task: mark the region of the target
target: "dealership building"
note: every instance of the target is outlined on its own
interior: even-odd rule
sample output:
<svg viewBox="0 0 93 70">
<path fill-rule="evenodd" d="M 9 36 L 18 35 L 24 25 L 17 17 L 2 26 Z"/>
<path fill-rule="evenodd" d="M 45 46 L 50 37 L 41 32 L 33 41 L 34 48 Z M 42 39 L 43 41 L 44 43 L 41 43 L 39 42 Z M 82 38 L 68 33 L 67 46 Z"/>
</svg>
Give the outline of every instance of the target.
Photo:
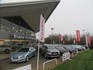
<svg viewBox="0 0 93 70">
<path fill-rule="evenodd" d="M 27 0 L 23 2 L 22 1 L 18 2 L 16 1 L 18 0 L 1 0 L 0 3 L 0 44 L 3 44 L 9 42 L 7 43 L 14 42 L 20 42 L 18 43 L 25 42 L 32 42 L 36 40 L 35 34 L 39 31 L 40 19 L 40 15 L 44 15 L 43 16 L 46 20 L 47 22 L 47 20 L 54 10 L 60 1 L 61 0 Z"/>
</svg>

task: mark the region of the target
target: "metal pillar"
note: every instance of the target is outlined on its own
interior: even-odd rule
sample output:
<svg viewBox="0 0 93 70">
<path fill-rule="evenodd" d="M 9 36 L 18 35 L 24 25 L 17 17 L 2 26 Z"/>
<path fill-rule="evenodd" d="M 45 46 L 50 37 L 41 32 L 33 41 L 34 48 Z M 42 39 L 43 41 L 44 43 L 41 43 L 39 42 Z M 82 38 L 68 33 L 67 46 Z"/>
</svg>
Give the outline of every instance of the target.
<svg viewBox="0 0 93 70">
<path fill-rule="evenodd" d="M 2 18 L 0 18 L 0 31 L 2 28 Z"/>
</svg>

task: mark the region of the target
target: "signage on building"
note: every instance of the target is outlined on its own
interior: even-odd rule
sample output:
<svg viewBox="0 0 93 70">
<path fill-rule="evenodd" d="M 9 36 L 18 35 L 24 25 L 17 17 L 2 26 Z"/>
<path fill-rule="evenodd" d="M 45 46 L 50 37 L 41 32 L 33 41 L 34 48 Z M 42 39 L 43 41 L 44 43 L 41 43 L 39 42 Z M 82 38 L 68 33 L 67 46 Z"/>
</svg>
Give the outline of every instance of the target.
<svg viewBox="0 0 93 70">
<path fill-rule="evenodd" d="M 34 36 L 30 36 L 18 35 L 13 35 L 12 38 L 15 39 L 28 39 L 26 40 L 34 39 Z"/>
</svg>

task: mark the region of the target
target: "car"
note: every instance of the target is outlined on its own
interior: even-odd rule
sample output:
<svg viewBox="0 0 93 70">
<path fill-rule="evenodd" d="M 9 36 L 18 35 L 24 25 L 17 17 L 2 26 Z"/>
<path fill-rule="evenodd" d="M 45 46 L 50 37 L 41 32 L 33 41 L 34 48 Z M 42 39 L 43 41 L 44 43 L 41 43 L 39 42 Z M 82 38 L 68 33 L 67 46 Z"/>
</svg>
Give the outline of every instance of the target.
<svg viewBox="0 0 93 70">
<path fill-rule="evenodd" d="M 15 45 L 10 48 L 12 49 L 10 50 L 15 51 L 21 48 L 22 47 L 24 46 L 21 45 Z"/>
<path fill-rule="evenodd" d="M 80 45 L 78 46 L 81 46 L 83 50 L 87 50 L 86 49 L 84 46 Z"/>
<path fill-rule="evenodd" d="M 88 49 L 90 48 L 86 45 L 80 45 L 83 46 L 87 49 Z"/>
<path fill-rule="evenodd" d="M 60 51 L 57 49 L 51 44 L 44 44 L 43 46 L 42 44 L 41 50 L 41 54 L 44 55 L 45 58 L 49 58 L 48 57 L 52 58 L 56 57 L 60 57 Z"/>
<path fill-rule="evenodd" d="M 71 47 L 77 49 L 77 51 L 81 51 L 83 49 L 81 48 L 76 46 L 78 45 L 68 45 Z"/>
<path fill-rule="evenodd" d="M 69 50 L 70 53 L 77 53 L 77 49 L 73 48 L 69 45 L 63 45 L 64 48 L 68 50 Z"/>
<path fill-rule="evenodd" d="M 11 49 L 9 45 L 0 45 L 0 52 L 4 52 L 5 54 L 9 54 L 11 51 Z"/>
<path fill-rule="evenodd" d="M 75 48 L 79 50 L 77 51 L 81 51 L 84 50 L 82 46 L 78 45 L 74 45 Z"/>
<path fill-rule="evenodd" d="M 21 48 L 13 54 L 10 56 L 11 63 L 12 62 L 25 62 L 23 61 L 27 62 L 28 62 L 28 61 L 31 57 L 36 56 L 36 49 L 33 47 L 23 47 Z"/>
<path fill-rule="evenodd" d="M 42 44 L 40 44 L 36 46 L 36 50 L 38 51 L 38 46 L 39 48 L 39 52 L 41 53 Z"/>
<path fill-rule="evenodd" d="M 14 51 L 18 50 L 19 49 L 24 46 L 26 45 L 24 44 L 15 44 L 11 46 L 11 50 Z"/>
<path fill-rule="evenodd" d="M 60 54 L 62 57 L 63 53 L 68 52 L 70 51 L 68 50 L 63 47 L 61 46 L 63 45 L 55 45 L 54 47 L 60 51 Z"/>
</svg>

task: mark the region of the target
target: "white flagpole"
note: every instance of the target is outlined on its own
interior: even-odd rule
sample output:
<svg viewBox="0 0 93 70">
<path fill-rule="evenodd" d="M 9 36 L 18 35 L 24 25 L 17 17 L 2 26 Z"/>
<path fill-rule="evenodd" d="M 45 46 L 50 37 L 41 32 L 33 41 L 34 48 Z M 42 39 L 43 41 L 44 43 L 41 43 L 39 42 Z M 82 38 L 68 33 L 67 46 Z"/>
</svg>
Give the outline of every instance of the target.
<svg viewBox="0 0 93 70">
<path fill-rule="evenodd" d="M 89 47 L 88 44 L 88 35 L 86 35 L 86 46 Z"/>
<path fill-rule="evenodd" d="M 40 43 L 40 42 L 44 42 L 44 28 L 45 20 L 41 14 L 40 19 L 40 27 L 39 40 L 39 45 Z M 39 70 L 39 49 L 40 47 L 38 45 L 38 49 L 37 58 L 37 70 Z"/>
</svg>

